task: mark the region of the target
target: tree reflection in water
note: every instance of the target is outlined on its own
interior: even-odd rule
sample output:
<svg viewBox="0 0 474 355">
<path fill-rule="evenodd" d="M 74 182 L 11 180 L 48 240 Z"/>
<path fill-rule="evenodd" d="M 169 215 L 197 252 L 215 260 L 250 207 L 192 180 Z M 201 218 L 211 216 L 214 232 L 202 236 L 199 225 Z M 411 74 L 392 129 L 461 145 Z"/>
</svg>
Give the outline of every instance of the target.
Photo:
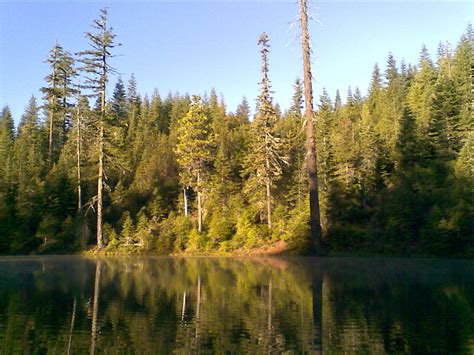
<svg viewBox="0 0 474 355">
<path fill-rule="evenodd" d="M 474 352 L 474 270 L 471 262 L 397 259 L 351 259 L 275 258 L 244 259 L 228 258 L 162 258 L 145 257 L 90 259 L 78 257 L 39 257 L 15 259 L 0 259 L 0 345 L 0 353 L 127 353 L 184 353 L 243 352 L 255 353 L 340 351 L 382 353 L 387 352 Z"/>
</svg>

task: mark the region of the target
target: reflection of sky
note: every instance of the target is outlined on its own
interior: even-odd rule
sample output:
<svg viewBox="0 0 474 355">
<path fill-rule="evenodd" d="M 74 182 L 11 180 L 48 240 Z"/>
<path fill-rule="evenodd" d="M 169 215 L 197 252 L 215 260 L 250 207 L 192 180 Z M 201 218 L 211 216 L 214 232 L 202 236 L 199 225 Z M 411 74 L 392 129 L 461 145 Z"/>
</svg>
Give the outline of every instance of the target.
<svg viewBox="0 0 474 355">
<path fill-rule="evenodd" d="M 264 31 L 269 35 L 271 50 L 270 57 L 270 75 L 276 100 L 284 108 L 289 105 L 294 80 L 301 72 L 299 45 L 294 27 L 290 25 L 297 13 L 296 0 L 274 1 L 141 1 L 137 3 L 129 1 L 94 2 L 88 1 L 46 2 L 17 2 L 0 0 L 0 52 L 0 105 L 9 104 L 17 121 L 32 93 L 41 97 L 39 90 L 49 70 L 44 62 L 50 48 L 57 39 L 67 51 L 74 52 L 87 48 L 83 34 L 102 6 L 108 5 L 110 22 L 123 46 L 115 52 L 121 55 L 113 60 L 113 64 L 123 75 L 125 81 L 135 72 L 140 93 L 150 95 L 156 87 L 164 97 L 169 91 L 196 93 L 209 92 L 212 87 L 224 94 L 229 109 L 233 110 L 245 94 L 252 106 L 258 90 L 260 59 L 256 43 L 259 34 Z M 310 12 L 317 15 L 311 30 L 314 53 L 314 73 L 317 94 L 324 85 L 331 95 L 339 88 L 343 98 L 349 85 L 359 86 L 365 94 L 373 64 L 377 61 L 383 69 L 388 51 L 393 51 L 398 61 L 403 57 L 409 62 L 416 62 L 420 48 L 424 42 L 434 56 L 439 40 L 449 40 L 454 46 L 474 13 L 474 4 L 470 1 L 352 1 L 336 0 L 310 3 Z"/>
</svg>

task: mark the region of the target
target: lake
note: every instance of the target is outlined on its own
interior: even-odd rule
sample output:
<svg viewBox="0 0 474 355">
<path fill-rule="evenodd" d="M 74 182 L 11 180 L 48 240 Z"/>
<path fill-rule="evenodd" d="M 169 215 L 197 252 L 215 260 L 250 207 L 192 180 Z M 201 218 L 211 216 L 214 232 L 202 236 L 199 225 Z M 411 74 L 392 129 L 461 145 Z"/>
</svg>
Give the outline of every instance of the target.
<svg viewBox="0 0 474 355">
<path fill-rule="evenodd" d="M 349 352 L 378 353 L 408 352 L 413 353 L 474 353 L 474 262 L 458 260 L 454 261 L 377 258 L 299 258 L 127 257 L 98 259 L 75 256 L 47 256 L 43 257 L 0 257 L 0 354 L 62 354 L 103 353 L 112 354 L 135 353 L 143 354 L 170 353 L 317 353 L 321 351 L 332 353 Z"/>
</svg>

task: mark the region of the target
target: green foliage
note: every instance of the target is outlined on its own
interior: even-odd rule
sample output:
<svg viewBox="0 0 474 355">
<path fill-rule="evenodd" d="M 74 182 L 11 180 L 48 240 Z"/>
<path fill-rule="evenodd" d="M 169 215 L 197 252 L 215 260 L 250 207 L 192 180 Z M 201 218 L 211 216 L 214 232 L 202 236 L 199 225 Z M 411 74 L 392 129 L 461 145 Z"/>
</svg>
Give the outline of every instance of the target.
<svg viewBox="0 0 474 355">
<path fill-rule="evenodd" d="M 223 212 L 215 212 L 212 216 L 209 222 L 208 229 L 207 237 L 209 240 L 209 248 L 214 249 L 219 249 L 220 244 L 231 239 L 235 233 L 235 226 L 234 221 L 230 218 L 229 213 Z"/>
<path fill-rule="evenodd" d="M 264 245 L 269 238 L 269 233 L 268 229 L 265 225 L 257 224 L 255 222 L 255 218 L 258 213 L 256 213 L 255 209 L 249 208 L 245 208 L 242 212 L 240 216 L 238 217 L 236 225 L 236 233 L 232 241 L 232 245 L 233 249 L 243 248 L 247 249 L 257 247 Z"/>
<path fill-rule="evenodd" d="M 185 250 L 188 243 L 188 237 L 193 227 L 192 222 L 185 216 L 171 212 L 168 217 L 159 224 L 158 229 L 158 234 L 154 244 L 154 249 L 159 253 L 166 254 L 174 252 L 180 252 Z"/>
<path fill-rule="evenodd" d="M 45 101 L 43 117 L 34 96 L 30 99 L 16 131 L 13 118 L 7 106 L 3 108 L 0 119 L 0 253 L 70 252 L 90 249 L 97 222 L 97 165 L 104 152 L 103 240 L 109 253 L 155 253 L 164 254 L 188 252 L 239 251 L 285 244 L 289 249 L 303 252 L 310 245 L 307 174 L 305 164 L 304 120 L 301 113 L 303 102 L 301 80 L 296 80 L 288 110 L 282 115 L 278 104 L 273 102 L 268 70 L 269 38 L 263 33 L 259 40 L 262 59 L 262 73 L 256 114 L 251 121 L 248 101 L 245 97 L 234 112 L 228 112 L 224 98 L 212 89 L 208 98 L 171 93 L 163 97 L 155 90 L 150 97 L 138 95 L 136 78 L 132 74 L 126 86 L 120 77 L 109 100 L 101 96 L 113 70 L 109 65 L 115 36 L 107 25 L 107 14 L 104 9 L 92 28 L 102 35 L 85 34 L 92 47 L 80 53 L 82 92 L 75 91 L 72 82 L 76 74 L 72 57 L 57 43 L 46 60 L 51 70 L 42 89 Z M 473 255 L 474 137 L 472 123 L 471 68 L 474 58 L 472 27 L 468 28 L 453 52 L 447 44 L 440 45 L 436 62 L 423 47 L 416 67 L 402 61 L 398 67 L 393 54 L 389 54 L 384 72 L 375 64 L 366 98 L 358 89 L 349 89 L 344 104 L 338 90 L 333 101 L 324 89 L 314 116 L 323 239 L 330 252 L 369 252 L 414 255 L 423 254 L 457 257 Z M 183 213 L 183 186 L 187 190 L 188 216 Z M 104 132 L 103 149 L 98 149 L 98 140 L 101 126 Z M 78 186 L 81 190 L 81 209 L 78 205 Z M 91 107 L 88 96 L 98 99 Z"/>
<path fill-rule="evenodd" d="M 128 211 L 124 213 L 123 220 L 124 220 L 121 232 L 120 233 L 120 238 L 123 242 L 125 246 L 131 246 L 135 244 L 135 237 L 136 231 L 133 220 L 132 219 L 129 212 Z"/>
</svg>

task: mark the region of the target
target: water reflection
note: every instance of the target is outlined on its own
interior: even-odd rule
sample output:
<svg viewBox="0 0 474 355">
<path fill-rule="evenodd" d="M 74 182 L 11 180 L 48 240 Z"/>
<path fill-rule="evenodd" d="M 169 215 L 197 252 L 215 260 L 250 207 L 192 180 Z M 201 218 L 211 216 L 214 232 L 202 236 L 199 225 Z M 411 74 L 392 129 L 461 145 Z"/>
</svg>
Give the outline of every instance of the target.
<svg viewBox="0 0 474 355">
<path fill-rule="evenodd" d="M 474 270 L 472 262 L 458 261 L 374 259 L 313 259 L 305 258 L 283 259 L 269 258 L 253 259 L 205 258 L 117 258 L 91 259 L 76 257 L 41 257 L 16 259 L 8 258 L 0 259 L 0 354 L 19 353 L 209 353 L 220 352 L 276 353 L 287 351 L 291 353 L 332 352 L 419 352 L 423 353 L 444 352 L 467 353 L 474 352 Z"/>
</svg>

